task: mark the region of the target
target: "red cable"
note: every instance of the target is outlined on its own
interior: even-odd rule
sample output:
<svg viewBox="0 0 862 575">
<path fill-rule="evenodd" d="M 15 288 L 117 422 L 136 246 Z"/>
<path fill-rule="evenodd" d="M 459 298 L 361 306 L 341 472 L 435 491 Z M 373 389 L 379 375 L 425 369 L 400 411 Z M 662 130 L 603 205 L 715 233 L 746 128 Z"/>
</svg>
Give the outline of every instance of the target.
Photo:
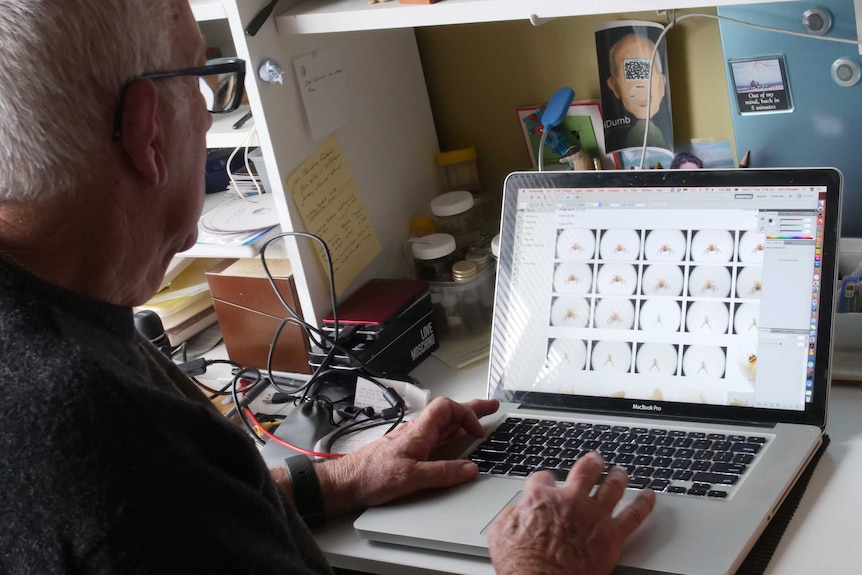
<svg viewBox="0 0 862 575">
<path fill-rule="evenodd" d="M 311 451 L 292 444 L 277 437 L 264 428 L 254 416 L 250 408 L 246 407 L 246 414 L 254 425 L 258 429 L 271 440 L 284 446 L 290 449 L 309 456 L 327 458 L 336 458 L 344 456 L 344 454 L 338 453 L 327 453 Z"/>
</svg>

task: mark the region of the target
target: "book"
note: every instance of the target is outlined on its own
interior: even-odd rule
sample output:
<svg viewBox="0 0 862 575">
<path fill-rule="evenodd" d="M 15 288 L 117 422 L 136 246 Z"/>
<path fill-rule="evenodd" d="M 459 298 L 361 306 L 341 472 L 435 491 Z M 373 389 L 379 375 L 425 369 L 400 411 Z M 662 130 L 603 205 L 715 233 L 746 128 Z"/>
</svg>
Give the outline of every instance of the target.
<svg viewBox="0 0 862 575">
<path fill-rule="evenodd" d="M 156 312 L 159 316 L 166 330 L 174 328 L 200 312 L 213 305 L 205 272 L 220 263 L 221 259 L 200 258 L 191 260 L 184 270 L 171 280 L 169 285 L 155 295 L 142 305 L 136 307 L 135 311 L 147 309 Z"/>
<path fill-rule="evenodd" d="M 217 322 L 217 316 L 213 304 L 209 306 L 180 323 L 172 327 L 165 330 L 171 345 L 176 346 L 187 341 L 191 338 Z"/>
</svg>

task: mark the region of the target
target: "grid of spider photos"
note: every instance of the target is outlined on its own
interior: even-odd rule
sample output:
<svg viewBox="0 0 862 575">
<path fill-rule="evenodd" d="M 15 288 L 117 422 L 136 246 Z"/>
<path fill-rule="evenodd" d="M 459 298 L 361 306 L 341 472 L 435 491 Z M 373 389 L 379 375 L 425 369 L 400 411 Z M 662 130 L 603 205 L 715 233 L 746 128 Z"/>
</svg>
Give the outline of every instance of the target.
<svg viewBox="0 0 862 575">
<path fill-rule="evenodd" d="M 653 381 L 686 383 L 682 386 L 665 385 L 665 389 L 678 388 L 700 389 L 693 397 L 667 397 L 661 386 L 651 389 L 648 396 L 641 389 L 633 394 L 656 399 L 748 404 L 756 375 L 756 351 L 762 276 L 764 236 L 752 229 L 591 229 L 569 228 L 557 230 L 550 322 L 554 336 L 548 343 L 548 366 L 556 370 L 647 375 Z M 608 395 L 625 396 L 626 390 L 607 391 Z M 717 396 L 704 397 L 710 388 L 715 388 Z"/>
</svg>

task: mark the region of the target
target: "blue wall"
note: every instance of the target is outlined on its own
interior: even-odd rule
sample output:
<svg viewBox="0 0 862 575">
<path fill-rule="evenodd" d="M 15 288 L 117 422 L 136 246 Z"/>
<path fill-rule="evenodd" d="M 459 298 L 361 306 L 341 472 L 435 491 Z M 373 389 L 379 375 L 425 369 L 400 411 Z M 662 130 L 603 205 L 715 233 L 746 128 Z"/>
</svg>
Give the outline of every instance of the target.
<svg viewBox="0 0 862 575">
<path fill-rule="evenodd" d="M 751 151 L 751 167 L 818 166 L 835 166 L 844 174 L 842 236 L 862 237 L 862 82 L 850 87 L 840 87 L 830 76 L 831 64 L 839 57 L 849 58 L 862 65 L 858 48 L 854 45 L 797 37 L 765 31 L 722 21 L 720 31 L 725 60 L 782 54 L 785 59 L 794 112 L 740 116 L 728 65 L 726 70 L 737 152 L 740 160 L 747 149 Z M 832 13 L 834 23 L 826 37 L 856 39 L 855 14 L 852 0 L 825 0 L 820 2 L 783 2 L 718 8 L 718 15 L 758 24 L 803 32 L 802 15 L 809 8 L 825 8 Z"/>
</svg>

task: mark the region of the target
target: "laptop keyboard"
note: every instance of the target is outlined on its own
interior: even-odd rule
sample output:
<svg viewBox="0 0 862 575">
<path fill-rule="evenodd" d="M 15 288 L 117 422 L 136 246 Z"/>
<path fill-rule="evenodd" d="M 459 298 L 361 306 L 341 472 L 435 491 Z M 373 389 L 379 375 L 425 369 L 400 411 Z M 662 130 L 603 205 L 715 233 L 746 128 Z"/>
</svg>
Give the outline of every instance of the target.
<svg viewBox="0 0 862 575">
<path fill-rule="evenodd" d="M 524 477 L 538 470 L 551 470 L 562 482 L 578 458 L 593 450 L 601 453 L 606 463 L 605 474 L 615 465 L 625 468 L 630 476 L 629 488 L 638 489 L 651 488 L 657 492 L 721 499 L 728 497 L 769 439 L 764 436 L 746 436 L 666 428 L 653 428 L 514 417 L 509 417 L 481 444 L 470 454 L 469 459 L 477 463 L 481 474 Z"/>
</svg>

